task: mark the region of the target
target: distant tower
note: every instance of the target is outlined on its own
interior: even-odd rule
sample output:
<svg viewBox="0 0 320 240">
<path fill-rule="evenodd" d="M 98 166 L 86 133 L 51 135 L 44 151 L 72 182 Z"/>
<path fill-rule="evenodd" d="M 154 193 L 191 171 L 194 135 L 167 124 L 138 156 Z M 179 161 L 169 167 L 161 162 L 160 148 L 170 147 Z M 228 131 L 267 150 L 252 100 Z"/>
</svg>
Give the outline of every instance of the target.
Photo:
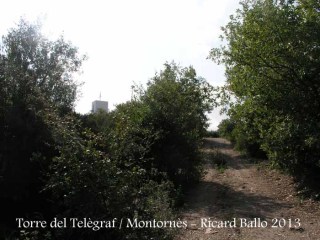
<svg viewBox="0 0 320 240">
<path fill-rule="evenodd" d="M 95 100 L 97 101 L 93 101 L 92 104 L 92 112 L 95 113 L 100 109 L 104 110 L 104 111 L 108 112 L 108 103 L 107 101 Z"/>
<path fill-rule="evenodd" d="M 108 102 L 106 101 L 101 101 L 101 91 L 100 93 L 99 100 L 93 101 L 92 104 L 92 113 L 95 113 L 100 109 L 105 111 L 108 112 Z"/>
</svg>

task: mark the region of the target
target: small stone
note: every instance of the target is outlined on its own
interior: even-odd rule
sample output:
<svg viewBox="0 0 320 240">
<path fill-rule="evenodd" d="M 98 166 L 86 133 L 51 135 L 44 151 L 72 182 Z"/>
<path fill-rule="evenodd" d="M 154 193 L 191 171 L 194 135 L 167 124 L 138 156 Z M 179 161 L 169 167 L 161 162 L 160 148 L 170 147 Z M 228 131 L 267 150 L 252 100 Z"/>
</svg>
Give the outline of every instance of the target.
<svg viewBox="0 0 320 240">
<path fill-rule="evenodd" d="M 217 231 L 216 231 L 211 228 L 207 228 L 205 231 L 205 234 L 214 234 L 219 232 Z"/>
<path fill-rule="evenodd" d="M 300 227 L 296 228 L 294 227 L 290 227 L 290 230 L 293 231 L 303 232 L 304 230 L 304 228 Z"/>
<path fill-rule="evenodd" d="M 192 230 L 198 230 L 198 228 L 197 224 L 189 224 L 187 227 L 187 229 Z"/>
</svg>

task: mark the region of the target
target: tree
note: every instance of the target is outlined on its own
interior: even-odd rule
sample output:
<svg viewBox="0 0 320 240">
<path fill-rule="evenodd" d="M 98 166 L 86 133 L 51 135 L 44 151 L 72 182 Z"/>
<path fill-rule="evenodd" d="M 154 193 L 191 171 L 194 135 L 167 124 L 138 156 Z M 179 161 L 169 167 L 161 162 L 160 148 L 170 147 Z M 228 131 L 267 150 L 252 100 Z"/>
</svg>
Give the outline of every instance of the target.
<svg viewBox="0 0 320 240">
<path fill-rule="evenodd" d="M 319 41 L 320 31 L 319 2 L 314 0 L 298 1 L 291 0 L 285 1 L 259 0 L 255 1 L 242 1 L 242 7 L 235 16 L 231 16 L 230 22 L 223 29 L 227 45 L 210 50 L 210 58 L 226 65 L 227 89 L 234 95 L 236 100 L 230 111 L 230 115 L 236 122 L 236 128 L 241 129 L 240 134 L 244 134 L 253 139 L 268 153 L 269 158 L 273 159 L 275 164 L 297 173 L 302 171 L 306 175 L 314 175 L 313 170 L 319 169 L 319 138 L 319 127 L 320 117 L 319 110 L 320 75 L 319 60 L 320 48 Z"/>
<path fill-rule="evenodd" d="M 149 107 L 149 118 L 147 122 L 155 129 L 161 130 L 157 142 L 153 145 L 152 149 L 157 167 L 161 171 L 166 172 L 171 180 L 178 186 L 186 187 L 190 183 L 200 178 L 200 169 L 201 163 L 199 159 L 199 150 L 200 144 L 206 132 L 207 124 L 207 118 L 206 113 L 212 110 L 215 102 L 212 93 L 213 88 L 202 77 L 197 77 L 194 67 L 182 68 L 173 63 L 170 64 L 166 63 L 164 69 L 150 80 L 147 89 L 140 97 L 143 102 Z"/>
<path fill-rule="evenodd" d="M 166 221 L 176 219 L 173 211 L 175 199 L 181 187 L 185 187 L 200 176 L 199 146 L 207 125 L 205 112 L 210 110 L 212 106 L 211 86 L 203 79 L 196 76 L 195 70 L 191 67 L 182 69 L 174 64 L 165 64 L 165 70 L 156 75 L 149 83 L 147 89 L 139 89 L 139 93 L 129 102 L 118 105 L 116 110 L 110 113 L 101 112 L 84 116 L 73 113 L 73 106 L 76 96 L 78 85 L 72 75 L 79 70 L 84 59 L 71 44 L 67 43 L 61 38 L 56 41 L 49 41 L 41 35 L 39 26 L 30 24 L 22 20 L 16 29 L 12 29 L 3 39 L 0 58 L 0 117 L 0 142 L 1 146 L 0 157 L 1 224 L 12 229 L 16 229 L 15 218 L 19 216 L 36 220 L 52 220 L 52 216 L 62 217 L 95 218 L 92 220 L 103 220 L 117 218 Z M 98 232 L 86 228 L 68 229 L 29 229 L 11 234 L 20 239 L 104 239 L 108 237 L 115 239 L 150 239 L 154 238 L 171 239 L 172 230 L 157 228 L 130 229 L 102 229 Z M 7 236 L 0 232 L 0 238 Z"/>
<path fill-rule="evenodd" d="M 56 121 L 63 121 L 63 116 L 70 113 L 73 108 L 77 90 L 79 84 L 73 79 L 73 74 L 79 71 L 84 57 L 79 55 L 77 49 L 65 41 L 62 37 L 55 41 L 50 41 L 41 34 L 39 25 L 31 24 L 22 19 L 16 28 L 11 29 L 1 42 L 0 65 L 0 83 L 1 89 L 0 104 L 0 143 L 1 147 L 0 156 L 0 182 L 1 200 L 7 204 L 2 204 L 2 213 L 6 213 L 11 217 L 41 208 L 42 196 L 39 192 L 44 184 L 41 172 L 47 169 L 52 159 L 57 153 L 55 146 L 56 139 L 52 136 L 52 122 L 48 121 L 52 115 L 56 115 Z M 8 219 L 7 215 L 3 214 L 4 218 Z"/>
<path fill-rule="evenodd" d="M 72 109 L 75 100 L 78 85 L 73 78 L 73 73 L 77 72 L 80 68 L 81 64 L 85 57 L 79 56 L 77 49 L 67 42 L 61 37 L 55 41 L 49 41 L 40 33 L 40 25 L 33 25 L 22 19 L 16 29 L 10 30 L 7 36 L 3 37 L 3 44 L 1 48 L 5 59 L 5 79 L 9 96 L 13 104 L 23 102 L 32 105 L 34 108 L 41 107 L 40 103 L 44 101 L 62 109 Z M 38 101 L 39 106 L 34 103 Z"/>
<path fill-rule="evenodd" d="M 195 70 L 191 67 L 182 68 L 171 62 L 171 64 L 165 64 L 164 70 L 154 76 L 148 83 L 146 89 L 134 86 L 135 94 L 132 100 L 126 103 L 118 105 L 115 111 L 107 114 L 90 114 L 84 118 L 84 124 L 99 133 L 106 137 L 109 158 L 117 162 L 119 167 L 123 170 L 134 172 L 141 172 L 141 183 L 152 180 L 160 184 L 171 182 L 175 185 L 170 188 L 172 198 L 177 200 L 180 190 L 186 188 L 199 179 L 201 175 L 201 161 L 199 151 L 203 137 L 206 133 L 207 121 L 206 112 L 211 110 L 214 104 L 214 99 L 212 93 L 212 88 L 203 78 L 197 77 Z"/>
<path fill-rule="evenodd" d="M 98 219 L 109 219 L 115 217 L 119 219 L 123 217 L 157 221 L 174 219 L 174 209 L 181 197 L 181 189 L 185 190 L 192 183 L 199 179 L 201 172 L 201 162 L 199 151 L 202 138 L 206 132 L 207 120 L 205 113 L 212 108 L 213 99 L 211 94 L 212 88 L 205 80 L 196 76 L 195 70 L 191 67 L 182 69 L 173 63 L 165 65 L 165 69 L 150 80 L 146 89 L 136 88 L 136 94 L 131 101 L 118 105 L 115 110 L 109 113 L 101 112 L 78 117 L 81 121 L 64 119 L 64 125 L 51 118 L 54 139 L 59 139 L 57 146 L 59 153 L 53 160 L 46 189 L 53 194 L 55 201 L 61 210 L 58 214 L 64 217 L 80 216 L 78 217 L 93 216 Z M 155 237 L 166 239 L 172 237 L 172 231 L 165 229 L 120 229 L 112 229 L 95 232 L 88 230 L 78 231 L 73 229 L 59 232 L 54 235 L 59 237 L 104 239 L 106 235 L 116 239 L 122 239 L 126 237 L 132 239 L 149 239 Z"/>
</svg>

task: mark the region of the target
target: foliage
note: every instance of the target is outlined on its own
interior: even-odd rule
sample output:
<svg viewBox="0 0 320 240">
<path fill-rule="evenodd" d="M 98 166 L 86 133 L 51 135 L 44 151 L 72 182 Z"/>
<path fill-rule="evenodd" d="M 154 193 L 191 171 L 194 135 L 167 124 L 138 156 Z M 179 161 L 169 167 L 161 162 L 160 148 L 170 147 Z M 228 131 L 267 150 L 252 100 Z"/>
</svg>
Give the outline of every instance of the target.
<svg viewBox="0 0 320 240">
<path fill-rule="evenodd" d="M 256 112 L 252 112 L 250 109 L 250 106 L 247 102 L 241 105 L 235 105 L 230 109 L 229 114 L 230 118 L 224 120 L 218 125 L 219 132 L 234 144 L 236 149 L 252 157 L 259 158 L 266 158 L 266 153 L 262 150 L 261 146 L 262 140 L 256 127 L 256 122 L 259 116 Z M 246 118 L 243 117 L 245 114 Z"/>
<path fill-rule="evenodd" d="M 35 229 L 11 230 L 16 228 L 15 218 L 18 216 L 33 220 L 51 220 L 55 217 L 60 218 L 90 218 L 94 220 L 130 219 L 149 220 L 175 220 L 174 208 L 182 189 L 199 179 L 201 172 L 201 164 L 199 150 L 202 138 L 206 132 L 207 122 L 206 111 L 210 111 L 213 105 L 212 88 L 204 79 L 197 77 L 194 68 L 181 68 L 174 64 L 165 64 L 165 69 L 151 79 L 146 89 L 136 88 L 136 95 L 131 101 L 117 106 L 116 110 L 110 113 L 102 112 L 86 115 L 80 115 L 73 112 L 79 84 L 74 80 L 74 74 L 78 72 L 85 57 L 80 56 L 76 48 L 62 38 L 55 41 L 50 41 L 40 34 L 40 26 L 30 24 L 22 19 L 17 28 L 10 30 L 1 43 L 0 64 L 0 175 L 1 207 L 0 236 L 11 236 L 18 239 L 126 239 L 170 239 L 173 235 L 172 229 L 158 228 L 114 228 L 95 231 L 89 228 Z"/>
<path fill-rule="evenodd" d="M 219 135 L 227 139 L 232 142 L 235 142 L 234 135 L 233 130 L 234 132 L 235 124 L 230 118 L 226 118 L 228 119 L 224 119 L 219 123 L 218 127 L 218 131 Z"/>
<path fill-rule="evenodd" d="M 173 208 L 179 199 L 180 189 L 186 188 L 189 184 L 199 179 L 201 172 L 201 163 L 198 149 L 206 127 L 206 112 L 212 107 L 211 88 L 203 79 L 197 78 L 193 68 L 181 69 L 173 63 L 165 65 L 165 70 L 150 80 L 147 89 L 136 88 L 136 95 L 131 101 L 117 106 L 116 110 L 110 113 L 100 112 L 84 116 L 78 116 L 78 123 L 71 119 L 63 121 L 68 126 L 64 126 L 53 135 L 59 140 L 59 155 L 52 160 L 50 180 L 46 188 L 54 194 L 62 209 L 61 216 L 75 216 L 84 217 L 90 215 L 98 219 L 123 218 L 136 218 L 144 220 L 174 220 Z M 108 230 L 107 235 L 117 239 L 128 237 L 132 239 L 149 239 L 153 237 L 170 238 L 172 232 L 165 229 L 125 229 L 123 230 Z M 59 234 L 63 236 L 94 238 L 105 237 L 105 230 L 95 234 L 90 230 L 79 233 L 70 230 Z M 59 129 L 60 123 L 52 129 Z"/>
<path fill-rule="evenodd" d="M 0 143 L 1 147 L 0 156 L 0 174 L 1 208 L 2 221 L 14 222 L 14 216 L 22 215 L 26 212 L 40 211 L 44 208 L 46 195 L 38 193 L 44 185 L 41 172 L 47 170 L 52 158 L 56 153 L 54 145 L 54 140 L 45 119 L 54 112 L 61 116 L 72 109 L 76 96 L 78 84 L 73 78 L 73 74 L 80 69 L 83 58 L 78 54 L 77 49 L 62 38 L 51 42 L 41 35 L 39 25 L 30 24 L 22 19 L 17 27 L 13 29 L 2 39 L 0 49 Z"/>
<path fill-rule="evenodd" d="M 226 65 L 227 84 L 224 89 L 230 92 L 233 96 L 234 101 L 229 112 L 231 120 L 235 122 L 234 134 L 239 138 L 244 138 L 244 143 L 255 144 L 263 149 L 276 164 L 297 174 L 303 172 L 304 176 L 314 176 L 319 169 L 320 150 L 319 133 L 320 122 L 319 107 L 320 78 L 319 61 L 320 47 L 319 43 L 320 31 L 319 2 L 311 0 L 301 1 L 290 0 L 286 1 L 258 0 L 256 1 L 242 1 L 242 9 L 237 11 L 236 15 L 230 17 L 230 21 L 223 29 L 227 45 L 211 50 L 210 56 L 213 60 Z"/>
<path fill-rule="evenodd" d="M 146 90 L 140 97 L 141 101 L 145 103 L 148 107 L 150 112 L 148 122 L 156 129 L 160 132 L 157 142 L 152 146 L 152 150 L 157 168 L 162 172 L 166 172 L 175 185 L 184 187 L 195 180 L 199 179 L 200 174 L 199 147 L 206 132 L 207 122 L 206 112 L 210 111 L 215 103 L 212 94 L 212 87 L 202 78 L 197 77 L 195 71 L 192 67 L 186 68 L 179 68 L 175 63 L 165 64 L 165 69 L 151 79 Z"/>
<path fill-rule="evenodd" d="M 82 127 L 80 122 L 72 117 L 65 119 L 64 124 L 67 124 L 68 131 L 62 131 L 66 128 L 59 123 L 54 129 L 57 129 L 55 137 L 60 139 L 60 144 L 57 146 L 59 150 L 59 155 L 53 159 L 49 176 L 49 180 L 46 186 L 46 190 L 51 192 L 56 202 L 55 210 L 60 218 L 68 218 L 72 217 L 85 218 L 89 217 L 94 220 L 111 220 L 115 218 L 119 220 L 123 218 L 150 220 L 154 219 L 161 220 L 174 218 L 170 208 L 172 204 L 168 194 L 171 187 L 169 183 L 162 182 L 157 183 L 149 179 L 146 171 L 139 164 L 130 162 L 130 159 L 116 158 L 105 151 L 107 142 L 105 138 L 98 134 L 94 134 L 88 129 Z M 118 228 L 102 229 L 94 232 L 91 228 L 82 230 L 67 228 L 55 232 L 54 236 L 58 238 L 97 239 L 105 239 L 106 236 L 116 239 L 124 239 L 129 236 L 132 239 L 148 239 L 153 236 L 169 236 L 171 232 L 166 232 L 162 229 L 143 229 L 137 230 L 130 228 L 126 228 L 119 230 Z"/>
<path fill-rule="evenodd" d="M 220 136 L 218 131 L 216 130 L 207 130 L 206 135 L 205 133 L 205 137 L 218 138 L 220 137 L 218 136 Z"/>
<path fill-rule="evenodd" d="M 113 124 L 114 121 L 112 120 L 113 116 L 113 112 L 109 113 L 103 110 L 99 109 L 96 113 L 92 114 L 79 115 L 78 117 L 81 118 L 81 121 L 84 125 L 85 126 L 89 128 L 95 133 L 101 133 L 106 132 L 110 129 L 114 127 L 110 125 Z"/>
<path fill-rule="evenodd" d="M 221 173 L 225 173 L 224 172 L 227 168 L 228 156 L 223 153 L 219 150 L 217 149 L 213 149 L 215 150 L 205 153 L 206 154 L 209 161 L 208 162 Z"/>
<path fill-rule="evenodd" d="M 96 129 L 99 128 L 108 140 L 108 150 L 111 158 L 118 162 L 123 168 L 142 167 L 148 174 L 149 178 L 158 182 L 165 181 L 169 181 L 173 182 L 176 189 L 187 187 L 189 183 L 198 180 L 201 173 L 201 163 L 198 149 L 201 143 L 202 138 L 206 132 L 207 122 L 207 118 L 205 112 L 210 110 L 213 104 L 212 89 L 204 79 L 196 77 L 195 71 L 192 67 L 182 69 L 173 63 L 171 64 L 165 64 L 165 69 L 150 80 L 146 89 L 135 87 L 136 96 L 129 102 L 118 105 L 116 110 L 106 115 L 104 119 L 109 119 L 108 124 L 103 121 L 102 113 L 87 116 L 86 124 Z M 100 119 L 100 125 L 96 119 Z"/>
</svg>

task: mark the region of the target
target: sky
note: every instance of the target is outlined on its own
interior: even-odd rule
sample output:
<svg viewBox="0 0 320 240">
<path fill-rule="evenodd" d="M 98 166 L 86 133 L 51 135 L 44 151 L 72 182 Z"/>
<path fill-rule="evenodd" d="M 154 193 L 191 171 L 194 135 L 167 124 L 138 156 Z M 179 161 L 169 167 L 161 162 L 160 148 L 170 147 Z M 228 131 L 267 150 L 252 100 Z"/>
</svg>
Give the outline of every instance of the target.
<svg viewBox="0 0 320 240">
<path fill-rule="evenodd" d="M 66 39 L 79 48 L 79 52 L 88 56 L 88 60 L 84 62 L 81 75 L 75 77 L 82 83 L 81 94 L 76 104 L 76 111 L 82 113 L 90 113 L 92 101 L 101 99 L 109 102 L 109 107 L 112 111 L 117 104 L 131 100 L 131 87 L 134 83 L 143 85 L 158 72 L 163 68 L 163 63 L 174 61 L 183 67 L 194 66 L 198 76 L 204 77 L 213 86 L 223 85 L 225 80 L 224 68 L 207 59 L 210 49 L 217 47 L 221 44 L 219 37 L 222 27 L 229 21 L 229 17 L 239 6 L 239 0 L 100 0 L 67 0 L 10 0 L 2 3 L 2 12 L 0 16 L 0 35 L 5 35 L 10 28 L 14 27 L 22 16 L 31 22 L 41 19 L 43 26 L 42 31 L 49 38 L 54 39 L 63 34 Z M 219 110 L 215 109 L 210 115 L 210 129 L 215 129 L 224 116 L 219 116 Z"/>
</svg>

